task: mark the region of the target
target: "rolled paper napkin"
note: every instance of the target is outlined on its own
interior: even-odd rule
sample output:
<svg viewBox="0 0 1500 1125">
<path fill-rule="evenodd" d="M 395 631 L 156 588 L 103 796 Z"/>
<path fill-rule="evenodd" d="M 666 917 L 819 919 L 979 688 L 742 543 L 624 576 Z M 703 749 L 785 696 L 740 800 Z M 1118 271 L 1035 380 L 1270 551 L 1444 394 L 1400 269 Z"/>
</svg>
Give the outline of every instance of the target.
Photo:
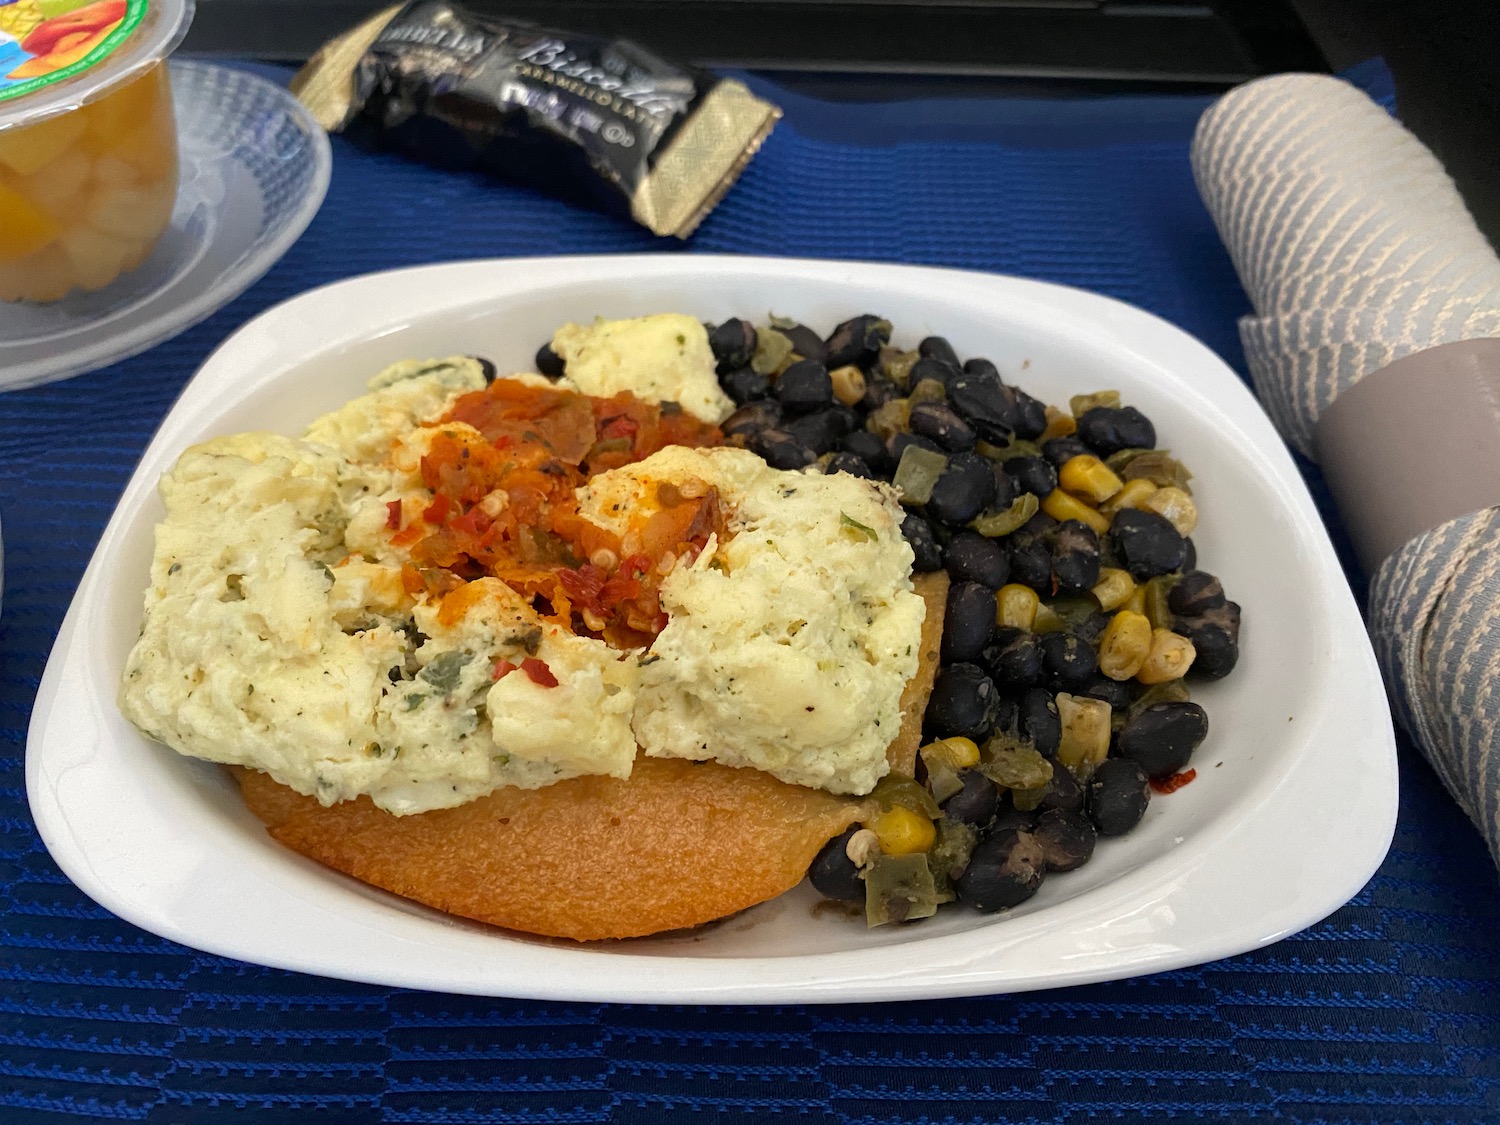
<svg viewBox="0 0 1500 1125">
<path fill-rule="evenodd" d="M 1400 357 L 1444 342 L 1500 335 L 1500 261 L 1476 226 L 1449 176 L 1426 147 L 1355 86 L 1327 76 L 1292 74 L 1257 80 L 1231 91 L 1203 115 L 1191 154 L 1197 184 L 1258 315 L 1241 320 L 1241 336 L 1258 393 L 1284 437 L 1301 452 L 1311 456 L 1316 420 L 1342 389 Z"/>
<path fill-rule="evenodd" d="M 1367 618 L 1397 715 L 1500 858 L 1500 506 L 1500 340 L 1500 263 L 1436 158 L 1382 108 L 1350 84 L 1323 75 L 1283 75 L 1255 81 L 1228 93 L 1203 116 L 1191 152 L 1196 181 L 1256 311 L 1239 323 L 1247 360 L 1262 403 L 1289 444 L 1319 461 L 1372 580 Z"/>
</svg>

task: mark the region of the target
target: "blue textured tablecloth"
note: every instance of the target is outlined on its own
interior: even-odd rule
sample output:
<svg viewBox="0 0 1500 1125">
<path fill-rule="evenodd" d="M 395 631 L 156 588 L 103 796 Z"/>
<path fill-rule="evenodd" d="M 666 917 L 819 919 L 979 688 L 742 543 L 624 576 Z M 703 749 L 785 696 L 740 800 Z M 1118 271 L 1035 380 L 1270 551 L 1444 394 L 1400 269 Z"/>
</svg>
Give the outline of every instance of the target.
<svg viewBox="0 0 1500 1125">
<path fill-rule="evenodd" d="M 284 260 L 244 296 L 181 338 L 108 370 L 37 390 L 0 395 L 0 513 L 6 541 L 6 586 L 0 632 L 0 1124 L 55 1121 L 62 1115 L 168 1122 L 284 1122 L 298 1109 L 317 1122 L 631 1122 L 748 1120 L 953 1122 L 1207 1119 L 1354 1122 L 1500 1122 L 1500 890 L 1479 838 L 1413 751 L 1403 749 L 1401 815 L 1392 854 L 1360 896 L 1323 923 L 1266 950 L 1197 968 L 1137 980 L 1022 996 L 869 1006 L 720 1009 L 520 1002 L 417 993 L 303 977 L 195 953 L 113 919 L 63 879 L 39 843 L 24 800 L 24 734 L 41 670 L 77 580 L 138 455 L 185 380 L 220 339 L 268 305 L 312 286 L 367 270 L 460 257 L 676 249 L 612 220 L 480 180 L 444 175 L 335 144 L 334 184 L 320 216 Z M 832 107 L 785 96 L 788 118 L 688 249 L 916 262 L 1022 274 L 1089 288 L 1141 305 L 1195 333 L 1242 370 L 1233 322 L 1248 305 L 1192 185 L 1186 147 L 1203 99 L 1143 98 L 1057 102 L 982 100 Z"/>
</svg>

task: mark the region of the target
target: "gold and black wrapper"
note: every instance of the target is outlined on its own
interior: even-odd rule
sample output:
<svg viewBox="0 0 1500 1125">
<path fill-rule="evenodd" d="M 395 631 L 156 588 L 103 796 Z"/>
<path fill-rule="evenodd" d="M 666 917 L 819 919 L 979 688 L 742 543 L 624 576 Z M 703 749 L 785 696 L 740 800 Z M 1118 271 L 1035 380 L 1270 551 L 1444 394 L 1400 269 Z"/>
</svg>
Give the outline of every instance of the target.
<svg viewBox="0 0 1500 1125">
<path fill-rule="evenodd" d="M 418 0 L 382 11 L 324 46 L 294 79 L 292 89 L 324 128 L 372 148 L 394 151 L 441 167 L 483 171 L 634 220 L 657 235 L 687 238 L 725 194 L 780 118 L 780 110 L 739 83 L 666 60 L 627 40 L 605 39 L 475 15 L 447 0 Z"/>
</svg>

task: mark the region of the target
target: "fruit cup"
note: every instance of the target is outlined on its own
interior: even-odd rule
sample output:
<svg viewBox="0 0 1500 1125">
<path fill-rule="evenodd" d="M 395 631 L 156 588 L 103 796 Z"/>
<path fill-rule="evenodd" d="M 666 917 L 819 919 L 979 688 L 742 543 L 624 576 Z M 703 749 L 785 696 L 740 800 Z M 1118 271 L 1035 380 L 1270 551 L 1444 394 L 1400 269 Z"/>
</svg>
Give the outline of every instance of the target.
<svg viewBox="0 0 1500 1125">
<path fill-rule="evenodd" d="M 180 41 L 192 16 L 192 0 L 0 0 L 0 301 L 54 302 L 74 292 L 99 290 L 145 261 L 169 224 L 178 185 L 176 134 L 166 57 Z"/>
</svg>

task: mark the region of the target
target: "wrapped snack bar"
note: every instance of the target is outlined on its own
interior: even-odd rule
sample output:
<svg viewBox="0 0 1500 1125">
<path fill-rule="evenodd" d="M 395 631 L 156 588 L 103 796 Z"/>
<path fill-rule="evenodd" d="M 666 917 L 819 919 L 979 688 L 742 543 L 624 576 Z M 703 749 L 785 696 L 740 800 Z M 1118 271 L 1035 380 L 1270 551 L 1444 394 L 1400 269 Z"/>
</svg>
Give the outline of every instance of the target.
<svg viewBox="0 0 1500 1125">
<path fill-rule="evenodd" d="M 657 234 L 686 238 L 718 202 L 772 129 L 781 112 L 738 82 L 668 61 L 631 42 L 558 31 L 476 15 L 447 0 L 418 0 L 382 12 L 322 48 L 297 77 L 292 88 L 324 127 L 369 147 L 389 149 L 439 166 L 481 170 L 632 219 Z"/>
</svg>

